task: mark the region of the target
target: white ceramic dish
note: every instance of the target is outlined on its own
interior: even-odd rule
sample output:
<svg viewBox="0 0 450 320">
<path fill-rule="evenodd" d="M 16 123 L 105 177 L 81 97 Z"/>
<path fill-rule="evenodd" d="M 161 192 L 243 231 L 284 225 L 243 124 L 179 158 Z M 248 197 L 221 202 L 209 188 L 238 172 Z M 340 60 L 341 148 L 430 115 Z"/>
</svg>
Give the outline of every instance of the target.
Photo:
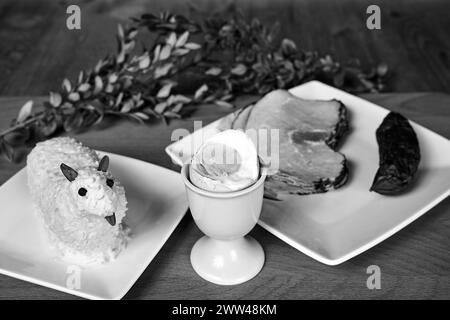
<svg viewBox="0 0 450 320">
<path fill-rule="evenodd" d="M 133 236 L 127 248 L 111 263 L 96 267 L 82 269 L 56 259 L 50 249 L 40 220 L 33 212 L 26 183 L 27 177 L 25 168 L 19 172 L 0 187 L 0 273 L 89 299 L 120 299 L 125 295 L 165 243 L 188 209 L 183 182 L 179 174 L 170 170 L 128 157 L 101 152 L 110 156 L 110 171 L 119 178 L 125 188 L 128 201 L 128 212 L 125 220 L 132 230 Z M 80 288 L 76 289 L 78 282 L 73 277 L 79 275 Z"/>
<path fill-rule="evenodd" d="M 349 162 L 350 178 L 346 185 L 340 189 L 323 194 L 304 196 L 289 196 L 287 200 L 281 201 L 265 200 L 259 223 L 265 229 L 312 258 L 329 265 L 337 265 L 365 251 L 389 237 L 422 215 L 450 194 L 450 141 L 417 124 L 412 123 L 419 139 L 422 157 L 418 178 L 413 188 L 401 195 L 393 196 L 384 196 L 368 191 L 378 166 L 378 148 L 375 137 L 375 131 L 389 111 L 379 106 L 350 94 L 316 81 L 313 81 L 289 90 L 295 95 L 307 99 L 339 99 L 346 105 L 350 114 L 351 131 L 344 140 L 339 150 L 345 154 Z M 192 152 L 207 138 L 218 131 L 217 121 L 166 147 L 166 151 L 176 163 L 180 165 L 191 157 Z"/>
</svg>

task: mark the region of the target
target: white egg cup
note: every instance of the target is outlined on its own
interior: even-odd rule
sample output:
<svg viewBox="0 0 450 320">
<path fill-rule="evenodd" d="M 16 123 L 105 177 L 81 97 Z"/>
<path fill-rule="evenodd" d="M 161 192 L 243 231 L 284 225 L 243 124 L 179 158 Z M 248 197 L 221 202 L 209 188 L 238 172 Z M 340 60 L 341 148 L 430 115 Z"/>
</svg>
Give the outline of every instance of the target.
<svg viewBox="0 0 450 320">
<path fill-rule="evenodd" d="M 189 164 L 185 164 L 181 172 L 185 185 L 191 213 L 197 225 L 205 235 L 196 242 L 192 249 L 190 258 L 193 268 L 202 278 L 213 283 L 221 285 L 235 285 L 248 281 L 259 273 L 264 264 L 265 256 L 261 245 L 253 238 L 247 235 L 257 223 L 261 212 L 264 192 L 264 183 L 266 176 L 266 170 L 262 168 L 260 178 L 252 185 L 242 190 L 231 192 L 213 192 L 200 189 L 191 183 L 189 177 Z"/>
</svg>

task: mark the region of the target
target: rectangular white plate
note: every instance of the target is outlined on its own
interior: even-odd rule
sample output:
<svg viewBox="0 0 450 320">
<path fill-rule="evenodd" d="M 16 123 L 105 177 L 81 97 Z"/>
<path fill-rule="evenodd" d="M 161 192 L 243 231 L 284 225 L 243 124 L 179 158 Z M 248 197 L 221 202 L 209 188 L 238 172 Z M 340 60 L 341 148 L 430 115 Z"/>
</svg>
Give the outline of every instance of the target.
<svg viewBox="0 0 450 320">
<path fill-rule="evenodd" d="M 24 168 L 0 187 L 0 273 L 89 299 L 119 299 L 123 297 L 150 263 L 167 240 L 186 212 L 188 207 L 183 183 L 178 173 L 145 162 L 114 154 L 102 153 L 110 156 L 110 169 L 113 175 L 119 178 L 125 188 L 128 201 L 128 209 L 125 221 L 131 227 L 132 237 L 127 247 L 116 260 L 105 265 L 81 269 L 56 259 L 50 249 L 39 217 L 34 214 L 27 186 L 27 174 Z M 80 275 L 80 289 L 70 289 L 78 282 L 68 277 Z"/>
<path fill-rule="evenodd" d="M 418 178 L 413 188 L 401 195 L 393 196 L 385 196 L 369 191 L 379 162 L 378 147 L 375 137 L 375 131 L 389 111 L 372 103 L 317 81 L 313 81 L 294 88 L 289 91 L 299 97 L 307 99 L 337 99 L 343 102 L 349 110 L 351 131 L 346 136 L 339 150 L 346 155 L 349 162 L 350 177 L 345 186 L 338 190 L 322 194 L 303 196 L 289 196 L 287 200 L 281 201 L 265 200 L 259 224 L 273 234 L 312 258 L 329 265 L 337 265 L 367 250 L 395 233 L 422 215 L 450 194 L 450 141 L 417 124 L 411 123 L 418 136 L 422 157 Z M 218 131 L 218 120 L 186 137 L 168 146 L 166 150 L 176 164 L 181 164 L 189 160 L 193 152 L 204 140 Z"/>
</svg>

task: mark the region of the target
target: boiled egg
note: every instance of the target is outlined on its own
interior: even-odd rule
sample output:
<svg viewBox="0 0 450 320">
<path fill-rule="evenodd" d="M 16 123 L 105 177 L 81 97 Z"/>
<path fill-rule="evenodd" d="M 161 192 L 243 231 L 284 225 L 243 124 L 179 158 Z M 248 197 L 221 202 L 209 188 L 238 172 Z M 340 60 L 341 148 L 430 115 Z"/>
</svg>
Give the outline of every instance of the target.
<svg viewBox="0 0 450 320">
<path fill-rule="evenodd" d="M 194 155 L 191 162 L 189 174 L 191 182 L 196 186 L 207 191 L 222 192 L 227 192 L 241 190 L 253 184 L 259 178 L 259 163 L 256 148 L 253 142 L 243 131 L 230 129 L 221 132 L 208 139 L 198 150 Z"/>
</svg>

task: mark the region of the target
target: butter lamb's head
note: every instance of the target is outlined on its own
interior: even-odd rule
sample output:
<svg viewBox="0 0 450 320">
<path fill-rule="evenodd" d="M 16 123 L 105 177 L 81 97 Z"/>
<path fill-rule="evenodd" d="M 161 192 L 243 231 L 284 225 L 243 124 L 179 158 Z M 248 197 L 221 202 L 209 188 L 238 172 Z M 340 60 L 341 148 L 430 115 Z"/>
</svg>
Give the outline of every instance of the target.
<svg viewBox="0 0 450 320">
<path fill-rule="evenodd" d="M 109 163 L 109 158 L 105 155 L 99 162 L 98 168 L 87 167 L 76 170 L 63 163 L 61 164 L 60 168 L 63 174 L 70 182 L 69 191 L 70 193 L 69 198 L 73 200 L 73 204 L 81 214 L 92 215 L 102 217 L 112 226 L 119 224 L 125 215 L 126 207 L 126 202 L 124 188 L 120 185 L 119 181 L 115 178 L 107 171 Z"/>
</svg>

